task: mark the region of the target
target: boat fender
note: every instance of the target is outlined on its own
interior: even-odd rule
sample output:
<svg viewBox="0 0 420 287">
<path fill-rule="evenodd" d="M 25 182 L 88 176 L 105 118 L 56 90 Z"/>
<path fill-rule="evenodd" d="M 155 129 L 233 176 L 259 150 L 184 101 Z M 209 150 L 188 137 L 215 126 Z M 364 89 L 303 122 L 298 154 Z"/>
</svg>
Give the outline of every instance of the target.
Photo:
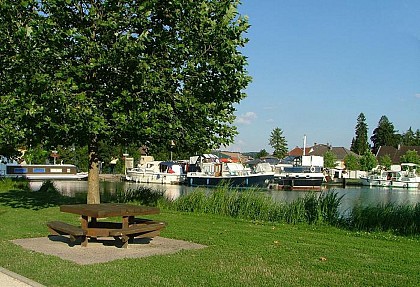
<svg viewBox="0 0 420 287">
<path fill-rule="evenodd" d="M 314 173 L 315 171 L 315 167 L 313 166 L 310 167 L 310 172 Z"/>
</svg>

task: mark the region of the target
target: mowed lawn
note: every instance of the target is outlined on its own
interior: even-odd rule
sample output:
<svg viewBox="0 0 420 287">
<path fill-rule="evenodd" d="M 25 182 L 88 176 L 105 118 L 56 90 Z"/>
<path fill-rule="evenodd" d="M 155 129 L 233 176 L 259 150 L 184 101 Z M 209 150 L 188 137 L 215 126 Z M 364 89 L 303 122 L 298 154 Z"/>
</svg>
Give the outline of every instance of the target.
<svg viewBox="0 0 420 287">
<path fill-rule="evenodd" d="M 396 236 L 389 233 L 372 233 L 348 231 L 328 226 L 303 224 L 295 225 L 245 221 L 226 217 L 203 214 L 182 213 L 163 210 L 160 214 L 151 218 L 165 221 L 169 224 L 162 233 L 163 237 L 185 240 L 207 245 L 206 249 L 185 251 L 174 254 L 135 259 L 124 259 L 101 264 L 80 265 L 55 257 L 26 250 L 10 242 L 11 239 L 47 236 L 48 232 L 45 223 L 50 220 L 60 220 L 75 224 L 79 222 L 76 215 L 60 213 L 58 205 L 43 204 L 33 199 L 14 201 L 11 192 L 0 192 L 0 266 L 32 279 L 47 286 L 418 286 L 420 282 L 420 239 Z"/>
</svg>

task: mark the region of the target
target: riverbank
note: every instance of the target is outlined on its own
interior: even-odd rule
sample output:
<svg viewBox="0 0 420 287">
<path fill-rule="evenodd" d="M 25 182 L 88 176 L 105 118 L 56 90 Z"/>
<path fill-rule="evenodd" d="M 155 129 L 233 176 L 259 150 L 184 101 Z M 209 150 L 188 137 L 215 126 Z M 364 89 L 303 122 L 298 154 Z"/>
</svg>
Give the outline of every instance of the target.
<svg viewBox="0 0 420 287">
<path fill-rule="evenodd" d="M 0 243 L 0 265 L 47 286 L 138 286 L 139 282 L 144 286 L 314 286 L 414 286 L 420 281 L 420 276 L 416 269 L 420 262 L 417 255 L 420 250 L 418 241 L 381 233 L 354 233 L 323 226 L 295 225 L 276 225 L 237 220 L 218 216 L 164 212 L 155 219 L 167 221 L 168 226 L 161 236 L 208 245 L 206 249 L 185 251 L 170 255 L 127 259 L 91 265 L 85 267 L 53 256 L 45 255 L 24 249 L 10 242 L 11 239 L 29 236 L 47 236 L 43 220 L 36 220 L 26 228 L 1 236 Z M 60 214 L 57 207 L 39 211 L 44 219 L 50 218 L 71 221 L 77 220 Z M 30 214 L 36 211 L 27 212 L 16 212 Z"/>
<path fill-rule="evenodd" d="M 163 209 L 160 215 L 154 215 L 152 219 L 168 222 L 167 226 L 162 233 L 162 237 L 192 242 L 208 246 L 204 249 L 183 251 L 169 255 L 154 256 L 145 258 L 130 258 L 84 266 L 56 257 L 27 250 L 11 242 L 13 239 L 47 237 L 48 233 L 45 223 L 51 220 L 58 220 L 77 224 L 78 216 L 59 212 L 60 199 L 52 201 L 50 197 L 43 197 L 38 193 L 25 193 L 19 197 L 20 190 L 13 190 L 0 191 L 0 218 L 1 222 L 0 245 L 0 266 L 47 286 L 138 286 L 140 281 L 142 286 L 329 286 L 415 286 L 420 280 L 420 275 L 416 269 L 420 262 L 420 243 L 418 238 L 397 236 L 389 233 L 373 232 L 355 232 L 324 225 L 288 224 L 246 220 L 208 214 L 180 212 Z"/>
</svg>

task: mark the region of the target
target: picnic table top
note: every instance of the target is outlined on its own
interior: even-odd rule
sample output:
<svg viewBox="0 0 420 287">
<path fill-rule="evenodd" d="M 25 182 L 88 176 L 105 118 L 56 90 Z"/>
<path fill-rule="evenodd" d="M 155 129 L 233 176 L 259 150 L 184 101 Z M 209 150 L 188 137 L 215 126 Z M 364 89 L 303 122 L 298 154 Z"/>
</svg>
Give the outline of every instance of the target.
<svg viewBox="0 0 420 287">
<path fill-rule="evenodd" d="M 118 216 L 133 216 L 140 215 L 157 214 L 161 211 L 156 207 L 151 207 L 119 203 L 102 203 L 100 204 L 86 204 L 64 205 L 60 205 L 60 211 L 70 213 L 97 218 L 111 217 Z"/>
</svg>

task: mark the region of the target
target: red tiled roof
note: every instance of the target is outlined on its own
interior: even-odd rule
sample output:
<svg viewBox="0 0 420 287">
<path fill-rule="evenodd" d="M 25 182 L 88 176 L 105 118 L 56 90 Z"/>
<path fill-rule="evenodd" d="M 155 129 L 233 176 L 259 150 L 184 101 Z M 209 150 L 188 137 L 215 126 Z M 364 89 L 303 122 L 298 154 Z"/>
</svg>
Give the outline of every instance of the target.
<svg viewBox="0 0 420 287">
<path fill-rule="evenodd" d="M 295 147 L 295 148 L 291 150 L 288 154 L 290 156 L 302 156 L 303 154 L 303 149 L 299 147 Z M 305 154 L 308 155 L 311 149 L 310 147 L 306 147 L 305 150 Z"/>
</svg>

